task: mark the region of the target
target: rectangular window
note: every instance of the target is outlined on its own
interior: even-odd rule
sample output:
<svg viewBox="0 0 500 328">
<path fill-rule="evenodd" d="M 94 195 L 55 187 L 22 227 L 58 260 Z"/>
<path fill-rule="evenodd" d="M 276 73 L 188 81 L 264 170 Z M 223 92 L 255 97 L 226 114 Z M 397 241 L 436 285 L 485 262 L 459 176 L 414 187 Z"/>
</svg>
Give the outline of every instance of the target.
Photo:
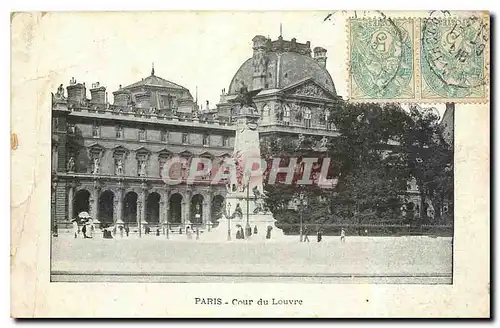
<svg viewBox="0 0 500 328">
<path fill-rule="evenodd" d="M 139 141 L 146 141 L 146 130 L 144 128 L 140 128 L 138 132 L 138 137 Z"/>
<path fill-rule="evenodd" d="M 123 127 L 119 125 L 117 126 L 116 127 L 116 138 L 118 139 L 122 139 L 123 137 Z"/>
<path fill-rule="evenodd" d="M 96 138 L 100 137 L 100 130 L 99 126 L 95 123 L 92 128 L 92 135 L 95 139 Z"/>
<path fill-rule="evenodd" d="M 167 142 L 168 140 L 168 132 L 166 130 L 162 130 L 161 133 L 161 141 L 163 142 Z"/>
</svg>

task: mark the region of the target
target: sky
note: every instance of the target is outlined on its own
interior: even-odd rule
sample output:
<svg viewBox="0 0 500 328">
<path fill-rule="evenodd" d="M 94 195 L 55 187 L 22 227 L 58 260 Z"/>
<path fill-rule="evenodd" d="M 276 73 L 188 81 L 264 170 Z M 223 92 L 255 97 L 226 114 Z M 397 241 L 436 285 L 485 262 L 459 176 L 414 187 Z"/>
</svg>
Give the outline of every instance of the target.
<svg viewBox="0 0 500 328">
<path fill-rule="evenodd" d="M 230 81 L 243 62 L 252 56 L 252 38 L 256 35 L 263 35 L 274 40 L 279 36 L 281 24 L 283 39 L 288 40 L 295 37 L 299 43 L 311 42 L 311 49 L 317 46 L 327 49 L 327 68 L 333 78 L 338 95 L 347 96 L 347 50 L 346 13 L 336 12 L 329 20 L 323 21 L 330 12 L 290 12 L 199 12 L 179 11 L 174 12 L 152 12 L 50 13 L 36 17 L 38 25 L 24 30 L 23 36 L 38 35 L 29 46 L 30 55 L 36 54 L 37 60 L 28 60 L 27 65 L 34 65 L 38 76 L 50 76 L 50 88 L 55 91 L 61 82 L 66 86 L 73 76 L 78 82 L 85 82 L 88 89 L 96 81 L 107 88 L 109 100 L 113 99 L 112 92 L 117 90 L 120 84 L 128 85 L 149 76 L 153 62 L 156 75 L 188 88 L 194 97 L 198 88 L 198 103 L 204 106 L 209 100 L 212 108 L 218 103 L 222 88 L 228 89 Z"/>
</svg>

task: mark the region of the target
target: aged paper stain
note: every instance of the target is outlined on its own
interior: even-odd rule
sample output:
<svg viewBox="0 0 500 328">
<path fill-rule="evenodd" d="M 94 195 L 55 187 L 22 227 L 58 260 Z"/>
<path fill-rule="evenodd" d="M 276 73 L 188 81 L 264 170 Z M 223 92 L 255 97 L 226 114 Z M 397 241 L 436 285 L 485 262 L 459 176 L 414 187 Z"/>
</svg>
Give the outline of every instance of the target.
<svg viewBox="0 0 500 328">
<path fill-rule="evenodd" d="M 11 133 L 11 150 L 16 150 L 18 147 L 19 141 L 18 143 L 18 138 L 16 133 Z"/>
</svg>

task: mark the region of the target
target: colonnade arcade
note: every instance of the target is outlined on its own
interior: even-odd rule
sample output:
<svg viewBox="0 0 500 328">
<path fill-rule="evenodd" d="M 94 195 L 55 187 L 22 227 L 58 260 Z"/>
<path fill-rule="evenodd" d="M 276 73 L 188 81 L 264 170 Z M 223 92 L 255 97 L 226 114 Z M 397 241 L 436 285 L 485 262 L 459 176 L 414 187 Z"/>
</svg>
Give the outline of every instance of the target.
<svg viewBox="0 0 500 328">
<path fill-rule="evenodd" d="M 67 204 L 68 212 L 67 216 L 69 220 L 76 217 L 83 211 L 88 212 L 92 218 L 97 218 L 102 226 L 115 225 L 124 225 L 137 226 L 139 223 L 153 227 L 168 223 L 172 226 L 190 225 L 205 228 L 209 221 L 215 224 L 222 214 L 222 208 L 225 200 L 223 188 L 219 191 L 209 186 L 178 186 L 157 188 L 146 183 L 127 185 L 121 182 L 115 183 L 97 183 L 68 183 Z"/>
</svg>

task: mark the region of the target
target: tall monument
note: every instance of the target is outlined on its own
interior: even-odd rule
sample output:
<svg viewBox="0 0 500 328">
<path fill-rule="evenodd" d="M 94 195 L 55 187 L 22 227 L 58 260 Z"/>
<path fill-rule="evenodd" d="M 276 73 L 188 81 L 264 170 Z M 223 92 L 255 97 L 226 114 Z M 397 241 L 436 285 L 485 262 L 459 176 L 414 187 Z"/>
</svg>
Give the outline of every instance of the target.
<svg viewBox="0 0 500 328">
<path fill-rule="evenodd" d="M 218 222 L 218 226 L 208 234 L 219 240 L 233 240 L 238 238 L 253 240 L 275 240 L 284 236 L 283 231 L 277 228 L 272 214 L 265 205 L 265 197 L 263 185 L 263 175 L 265 167 L 262 162 L 260 154 L 259 133 L 257 128 L 260 116 L 253 102 L 253 97 L 261 91 L 259 90 L 248 91 L 246 87 L 242 82 L 238 97 L 232 101 L 234 105 L 232 115 L 236 123 L 236 135 L 232 160 L 234 164 L 233 175 L 227 187 L 227 194 L 222 217 Z"/>
</svg>

